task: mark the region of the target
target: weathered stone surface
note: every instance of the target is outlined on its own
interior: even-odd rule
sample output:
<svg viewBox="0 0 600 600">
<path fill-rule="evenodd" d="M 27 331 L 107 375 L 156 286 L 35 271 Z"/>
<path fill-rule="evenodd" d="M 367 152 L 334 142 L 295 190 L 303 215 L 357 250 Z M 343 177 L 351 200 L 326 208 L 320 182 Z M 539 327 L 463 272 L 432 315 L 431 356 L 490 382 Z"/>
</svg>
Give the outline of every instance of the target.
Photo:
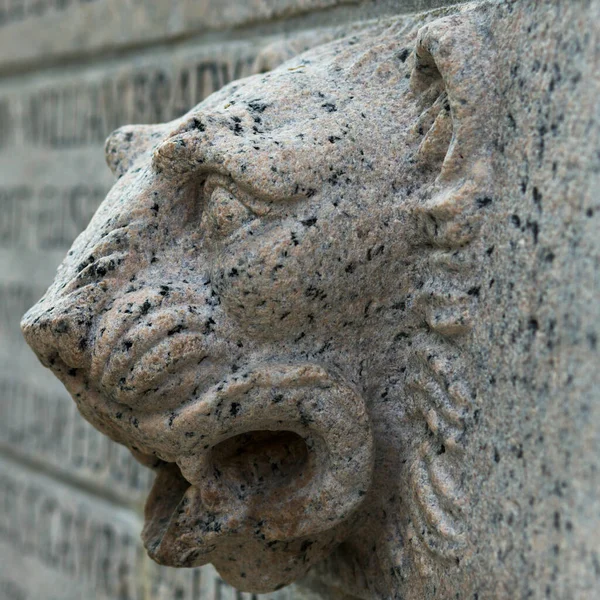
<svg viewBox="0 0 600 600">
<path fill-rule="evenodd" d="M 283 37 L 278 36 L 214 47 L 174 48 L 145 60 L 120 60 L 108 65 L 29 77 L 4 78 L 0 92 L 0 170 L 2 174 L 0 233 L 0 412 L 8 417 L 0 420 L 0 450 L 3 461 L 25 462 L 76 487 L 74 494 L 100 496 L 119 505 L 142 507 L 153 477 L 152 472 L 133 459 L 128 450 L 104 437 L 82 419 L 62 386 L 50 374 L 39 370 L 19 331 L 18 322 L 24 311 L 41 296 L 73 239 L 87 224 L 111 185 L 111 177 L 101 156 L 104 139 L 112 129 L 127 122 L 173 118 L 232 79 L 272 67 L 305 48 L 341 34 L 334 30 L 313 30 Z M 84 574 L 76 572 L 66 584 L 53 565 L 35 566 L 19 552 L 6 563 L 8 573 L 13 573 L 10 584 L 0 595 L 19 594 L 37 598 L 41 589 L 66 590 L 75 598 L 93 596 L 86 584 L 76 584 Z M 173 597 L 177 577 L 168 569 L 158 569 L 152 584 L 165 597 Z M 203 586 L 213 585 L 215 598 L 228 598 L 234 592 L 210 571 L 204 577 Z M 27 569 L 37 568 L 38 579 L 20 577 Z M 135 563 L 130 568 L 148 570 L 144 563 Z M 132 534 L 136 541 L 140 534 L 136 528 Z M 3 558 L 10 546 L 4 546 L 1 553 Z M 23 564 L 20 569 L 12 569 L 14 563 Z"/>
<path fill-rule="evenodd" d="M 305 16 L 304 27 L 316 28 L 322 25 L 323 13 L 330 24 L 360 20 L 391 14 L 406 13 L 457 3 L 457 0 L 404 0 L 400 3 L 389 0 L 375 4 L 358 0 L 256 0 L 240 2 L 233 0 L 173 0 L 167 3 L 146 1 L 126 2 L 119 0 L 3 0 L 0 4 L 0 71 L 28 68 L 33 64 L 50 63 L 60 60 L 75 60 L 133 46 L 146 46 L 196 34 L 242 28 L 275 20 L 289 19 Z M 327 9 L 344 8 L 333 15 L 328 15 Z"/>
<path fill-rule="evenodd" d="M 598 460 L 600 445 L 597 390 L 598 286 L 597 190 L 600 183 L 599 36 L 600 1 L 584 4 L 507 2 L 465 4 L 451 15 L 397 19 L 308 52 L 273 71 L 232 83 L 174 122 L 118 129 L 107 141 L 107 162 L 119 179 L 84 233 L 77 239 L 46 295 L 24 318 L 22 331 L 42 362 L 60 378 L 88 421 L 158 472 L 146 506 L 145 545 L 155 560 L 182 567 L 212 562 L 224 578 L 241 590 L 272 591 L 312 570 L 314 593 L 368 598 L 505 598 L 526 597 L 593 598 L 598 585 Z"/>
<path fill-rule="evenodd" d="M 146 59 L 114 61 L 108 65 L 27 77 L 4 78 L 0 90 L 0 171 L 2 175 L 0 233 L 0 412 L 7 417 L 0 420 L 0 461 L 9 466 L 23 462 L 47 473 L 46 487 L 51 491 L 51 476 L 68 482 L 82 498 L 97 496 L 140 511 L 153 479 L 152 472 L 133 459 L 127 449 L 105 438 L 80 417 L 63 387 L 50 374 L 39 370 L 19 331 L 18 322 L 25 309 L 42 296 L 66 250 L 94 213 L 112 182 L 103 160 L 102 145 L 110 130 L 131 120 L 148 121 L 174 117 L 232 79 L 273 66 L 305 48 L 340 34 L 333 30 L 313 30 L 283 37 L 277 36 L 213 47 L 174 48 Z M 24 594 L 29 598 L 43 597 L 38 590 L 51 589 L 77 598 L 93 596 L 88 585 L 76 583 L 86 575 L 78 572 L 66 583 L 56 565 L 36 565 L 19 553 L 4 561 L 12 578 L 0 595 Z M 158 569 L 152 583 L 160 597 L 173 597 L 185 572 L 176 575 L 169 569 Z M 202 584 L 217 598 L 229 598 L 234 592 L 217 576 L 207 571 Z M 27 570 L 36 568 L 39 578 L 22 577 Z M 146 562 L 137 562 L 130 568 L 147 570 Z M 4 545 L 1 552 L 3 560 L 10 546 Z M 131 533 L 138 543 L 138 527 Z M 183 589 L 192 590 L 191 580 Z M 98 554 L 97 561 L 108 560 Z"/>
</svg>

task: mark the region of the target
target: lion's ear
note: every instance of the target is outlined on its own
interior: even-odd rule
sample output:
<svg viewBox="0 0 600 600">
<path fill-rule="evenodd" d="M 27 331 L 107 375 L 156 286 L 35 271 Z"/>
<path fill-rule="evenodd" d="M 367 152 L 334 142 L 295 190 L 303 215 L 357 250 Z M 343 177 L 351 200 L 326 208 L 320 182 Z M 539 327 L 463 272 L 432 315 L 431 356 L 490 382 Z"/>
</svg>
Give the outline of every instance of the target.
<svg viewBox="0 0 600 600">
<path fill-rule="evenodd" d="M 151 150 L 158 144 L 163 137 L 167 129 L 167 125 L 130 125 L 119 128 L 109 135 L 105 143 L 105 159 L 110 169 L 117 178 L 122 177 L 139 157 Z"/>
<path fill-rule="evenodd" d="M 491 70 L 492 62 L 489 58 L 490 50 L 490 36 L 477 24 L 472 10 L 466 11 L 433 21 L 419 30 L 415 51 L 415 63 L 411 76 L 411 88 L 422 100 L 425 107 L 432 106 L 425 114 L 432 113 L 436 107 L 440 117 L 444 117 L 448 123 L 439 123 L 440 119 L 431 119 L 433 123 L 431 133 L 436 134 L 438 129 L 445 135 L 447 130 L 451 129 L 451 135 L 441 169 L 439 182 L 447 184 L 461 180 L 473 171 L 473 167 L 489 156 L 489 151 L 493 136 L 491 113 L 499 109 L 494 74 Z M 487 7 L 483 6 L 479 10 L 483 11 Z"/>
</svg>

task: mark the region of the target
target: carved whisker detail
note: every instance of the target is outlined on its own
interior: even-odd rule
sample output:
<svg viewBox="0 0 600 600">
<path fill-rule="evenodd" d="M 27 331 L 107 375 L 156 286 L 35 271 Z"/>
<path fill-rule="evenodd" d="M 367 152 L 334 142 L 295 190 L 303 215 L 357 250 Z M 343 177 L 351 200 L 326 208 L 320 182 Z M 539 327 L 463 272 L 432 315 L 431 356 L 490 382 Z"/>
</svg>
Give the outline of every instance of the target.
<svg viewBox="0 0 600 600">
<path fill-rule="evenodd" d="M 429 553 L 444 559 L 456 559 L 464 541 L 459 520 L 466 503 L 459 486 L 452 474 L 458 466 L 464 451 L 462 441 L 466 411 L 466 397 L 456 391 L 462 389 L 455 380 L 461 369 L 456 369 L 456 350 L 439 342 L 433 345 L 427 344 L 428 340 L 426 336 L 421 339 L 422 346 L 416 350 L 413 366 L 417 374 L 409 381 L 409 389 L 413 390 L 416 403 L 415 418 L 424 421 L 433 438 L 425 440 L 419 444 L 410 468 L 411 489 L 414 495 L 411 513 L 417 537 Z"/>
<path fill-rule="evenodd" d="M 465 252 L 452 248 L 448 250 L 434 249 L 430 251 L 428 261 L 431 268 L 437 271 L 454 271 L 459 272 L 463 271 L 471 265 L 472 261 L 466 254 Z"/>
<path fill-rule="evenodd" d="M 430 480 L 433 490 L 435 490 L 439 498 L 442 498 L 445 505 L 455 516 L 462 516 L 461 513 L 466 509 L 468 502 L 464 494 L 446 468 L 435 461 L 430 461 L 431 465 L 429 472 Z M 433 455 L 428 451 L 426 456 L 430 459 Z"/>
<path fill-rule="evenodd" d="M 421 312 L 429 330 L 416 338 L 413 349 L 412 368 L 413 374 L 407 383 L 415 398 L 415 419 L 425 421 L 429 438 L 419 444 L 409 471 L 414 500 L 411 504 L 411 517 L 415 525 L 413 543 L 418 543 L 425 552 L 415 558 L 422 574 L 428 574 L 427 555 L 446 561 L 457 561 L 466 542 L 461 523 L 467 502 L 455 475 L 459 470 L 464 451 L 465 423 L 471 413 L 472 396 L 469 385 L 465 379 L 461 346 L 455 341 L 468 332 L 472 323 L 473 297 L 457 289 L 455 282 L 468 279 L 468 269 L 453 269 L 453 284 L 444 288 L 440 284 L 439 260 L 428 266 L 431 273 L 438 273 L 422 288 L 415 305 Z M 459 261 L 454 260 L 454 265 L 460 265 Z M 439 251 L 433 258 L 439 259 Z"/>
<path fill-rule="evenodd" d="M 456 502 L 452 503 L 452 498 L 434 487 L 431 482 L 430 471 L 423 460 L 415 461 L 411 471 L 411 481 L 414 491 L 414 500 L 411 504 L 411 518 L 416 539 L 413 544 L 418 541 L 428 553 L 443 560 L 456 560 L 460 551 L 464 546 L 465 540 L 461 528 L 460 515 L 461 511 L 460 504 Z M 431 449 L 423 448 L 423 454 L 429 454 Z"/>
<path fill-rule="evenodd" d="M 447 92 L 442 91 L 432 105 L 422 112 L 417 122 L 413 127 L 412 132 L 418 135 L 422 135 L 431 130 L 437 118 L 442 110 L 447 106 L 449 111 L 448 99 Z"/>
</svg>

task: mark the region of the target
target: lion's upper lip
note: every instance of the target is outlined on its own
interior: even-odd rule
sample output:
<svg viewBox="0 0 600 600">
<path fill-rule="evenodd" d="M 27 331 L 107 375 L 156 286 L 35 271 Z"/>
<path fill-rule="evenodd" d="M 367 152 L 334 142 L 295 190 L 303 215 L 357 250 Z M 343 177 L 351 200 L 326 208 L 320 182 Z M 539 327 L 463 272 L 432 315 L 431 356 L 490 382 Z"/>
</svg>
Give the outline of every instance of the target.
<svg viewBox="0 0 600 600">
<path fill-rule="evenodd" d="M 159 410 L 178 405 L 187 398 L 197 395 L 222 375 L 223 371 L 219 342 L 211 335 L 214 322 L 208 307 L 197 308 L 188 304 L 165 304 L 159 292 L 158 297 L 146 294 L 132 297 L 107 313 L 97 326 L 90 377 L 97 382 L 101 391 L 120 403 L 149 410 Z"/>
<path fill-rule="evenodd" d="M 107 276 L 114 271 L 118 272 L 125 257 L 124 228 L 106 236 L 98 242 L 83 260 L 76 260 L 75 255 L 67 258 L 59 268 L 56 279 L 43 298 L 27 312 L 20 323 L 24 336 L 43 364 L 56 372 L 55 365 L 59 363 L 70 369 L 80 369 L 88 366 L 91 346 L 89 337 L 96 315 L 100 313 L 104 304 L 109 300 Z"/>
</svg>

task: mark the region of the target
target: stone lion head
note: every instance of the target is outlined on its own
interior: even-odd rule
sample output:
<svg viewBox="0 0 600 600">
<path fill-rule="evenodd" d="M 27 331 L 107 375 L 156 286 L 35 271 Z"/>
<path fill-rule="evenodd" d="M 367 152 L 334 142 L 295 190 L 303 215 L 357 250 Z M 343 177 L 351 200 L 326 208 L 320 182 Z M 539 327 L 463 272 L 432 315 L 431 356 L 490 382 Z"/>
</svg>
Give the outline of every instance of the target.
<svg viewBox="0 0 600 600">
<path fill-rule="evenodd" d="M 429 554 L 451 562 L 466 542 L 460 524 L 461 496 L 453 487 L 473 395 L 464 376 L 460 341 L 468 331 L 476 296 L 471 287 L 471 255 L 476 239 L 478 216 L 489 202 L 486 116 L 476 109 L 487 92 L 483 72 L 485 41 L 473 12 L 464 12 L 423 25 L 410 20 L 375 27 L 313 50 L 272 71 L 232 83 L 174 122 L 152 126 L 127 126 L 113 133 L 106 143 L 106 160 L 118 179 L 86 230 L 77 238 L 46 295 L 23 317 L 22 331 L 39 358 L 63 382 L 87 420 L 158 472 L 145 509 L 144 542 L 151 557 L 164 564 L 188 567 L 212 562 L 227 581 L 242 590 L 266 592 L 291 583 L 328 555 L 342 574 L 378 563 L 382 576 L 356 586 L 386 595 L 402 577 L 407 564 L 426 565 Z"/>
</svg>

